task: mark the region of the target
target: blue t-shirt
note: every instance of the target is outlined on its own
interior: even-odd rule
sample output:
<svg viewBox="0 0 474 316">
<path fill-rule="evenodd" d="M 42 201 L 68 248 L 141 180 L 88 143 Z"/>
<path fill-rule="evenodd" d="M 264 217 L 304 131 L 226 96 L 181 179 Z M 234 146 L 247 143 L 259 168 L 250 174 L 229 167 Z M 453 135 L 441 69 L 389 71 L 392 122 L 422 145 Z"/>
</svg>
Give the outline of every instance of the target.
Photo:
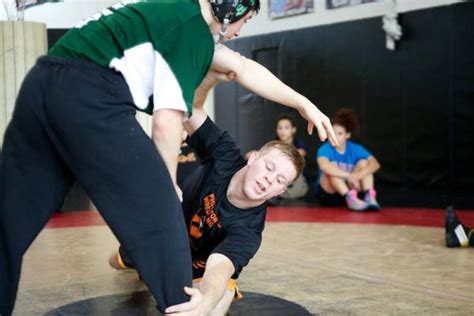
<svg viewBox="0 0 474 316">
<path fill-rule="evenodd" d="M 351 141 L 347 141 L 346 145 L 346 149 L 343 154 L 339 153 L 336 149 L 327 142 L 320 146 L 317 152 L 317 158 L 323 157 L 327 158 L 331 162 L 336 162 L 339 169 L 346 172 L 350 173 L 359 160 L 363 159 L 367 159 L 372 156 L 370 152 L 365 148 L 361 145 Z M 318 182 L 321 175 L 321 172 L 319 172 Z"/>
</svg>

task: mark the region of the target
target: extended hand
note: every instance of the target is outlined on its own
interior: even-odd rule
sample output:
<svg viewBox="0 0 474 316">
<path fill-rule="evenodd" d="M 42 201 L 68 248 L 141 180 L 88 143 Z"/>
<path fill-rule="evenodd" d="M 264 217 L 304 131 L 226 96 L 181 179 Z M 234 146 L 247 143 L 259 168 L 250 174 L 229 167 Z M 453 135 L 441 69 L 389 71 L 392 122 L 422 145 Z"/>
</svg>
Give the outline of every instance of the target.
<svg viewBox="0 0 474 316">
<path fill-rule="evenodd" d="M 317 128 L 318 134 L 321 141 L 328 140 L 332 146 L 339 146 L 336 136 L 331 123 L 328 117 L 324 114 L 313 104 L 309 101 L 308 101 L 299 108 L 299 113 L 303 118 L 307 120 L 308 124 L 307 128 L 308 134 L 312 135 L 313 129 L 315 127 Z"/>
<path fill-rule="evenodd" d="M 189 302 L 184 303 L 176 305 L 169 307 L 165 310 L 166 315 L 181 316 L 206 316 L 212 308 L 207 301 L 202 293 L 198 289 L 194 288 L 185 287 L 184 289 L 186 293 L 191 297 Z"/>
</svg>

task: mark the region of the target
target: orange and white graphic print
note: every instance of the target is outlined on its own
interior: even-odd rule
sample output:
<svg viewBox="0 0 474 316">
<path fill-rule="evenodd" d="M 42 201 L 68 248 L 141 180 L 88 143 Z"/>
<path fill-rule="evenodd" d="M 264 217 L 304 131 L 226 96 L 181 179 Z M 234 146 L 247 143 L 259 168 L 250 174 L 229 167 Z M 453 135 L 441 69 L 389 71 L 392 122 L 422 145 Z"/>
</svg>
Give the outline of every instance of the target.
<svg viewBox="0 0 474 316">
<path fill-rule="evenodd" d="M 203 198 L 203 209 L 199 209 L 192 217 L 190 225 L 189 234 L 192 238 L 196 239 L 200 239 L 204 231 L 207 230 L 212 229 L 216 224 L 219 229 L 221 227 L 218 216 L 215 211 L 216 199 L 214 193 L 210 193 Z"/>
</svg>

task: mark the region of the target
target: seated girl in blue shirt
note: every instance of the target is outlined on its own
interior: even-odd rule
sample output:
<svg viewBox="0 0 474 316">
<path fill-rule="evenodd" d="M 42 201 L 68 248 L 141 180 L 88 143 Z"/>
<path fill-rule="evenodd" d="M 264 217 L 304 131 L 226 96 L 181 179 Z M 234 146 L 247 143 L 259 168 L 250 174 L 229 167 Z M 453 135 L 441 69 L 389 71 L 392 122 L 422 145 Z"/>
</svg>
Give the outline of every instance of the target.
<svg viewBox="0 0 474 316">
<path fill-rule="evenodd" d="M 379 210 L 380 207 L 376 199 L 376 192 L 374 188 L 374 173 L 381 167 L 376 158 L 365 148 L 361 145 L 350 140 L 353 135 L 357 133 L 358 127 L 358 120 L 355 112 L 351 109 L 341 108 L 331 121 L 340 145 L 336 148 L 326 142 L 318 149 L 317 156 L 317 162 L 320 170 L 320 174 L 316 184 L 316 194 L 319 201 L 322 205 L 331 206 L 335 206 L 347 204 L 348 208 L 354 211 Z"/>
</svg>

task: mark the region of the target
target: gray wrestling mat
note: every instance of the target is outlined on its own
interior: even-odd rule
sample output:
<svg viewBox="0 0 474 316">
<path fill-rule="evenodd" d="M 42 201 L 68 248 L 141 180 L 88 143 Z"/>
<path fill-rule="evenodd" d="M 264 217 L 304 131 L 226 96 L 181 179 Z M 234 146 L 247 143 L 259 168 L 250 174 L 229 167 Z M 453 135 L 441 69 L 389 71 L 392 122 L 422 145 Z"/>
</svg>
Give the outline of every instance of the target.
<svg viewBox="0 0 474 316">
<path fill-rule="evenodd" d="M 155 309 L 155 302 L 151 295 L 148 291 L 140 291 L 131 293 L 119 294 L 94 298 L 80 301 L 65 305 L 46 313 L 45 316 L 74 316 L 85 315 L 102 316 L 106 315 L 121 316 L 155 316 L 162 315 Z M 239 302 L 232 304 L 231 308 L 228 314 L 230 316 L 242 315 L 249 316 L 259 316 L 263 315 L 272 316 L 284 316 L 293 315 L 298 316 L 311 315 L 306 309 L 299 305 L 289 301 L 273 296 L 250 292 L 243 292 L 244 299 Z"/>
</svg>

